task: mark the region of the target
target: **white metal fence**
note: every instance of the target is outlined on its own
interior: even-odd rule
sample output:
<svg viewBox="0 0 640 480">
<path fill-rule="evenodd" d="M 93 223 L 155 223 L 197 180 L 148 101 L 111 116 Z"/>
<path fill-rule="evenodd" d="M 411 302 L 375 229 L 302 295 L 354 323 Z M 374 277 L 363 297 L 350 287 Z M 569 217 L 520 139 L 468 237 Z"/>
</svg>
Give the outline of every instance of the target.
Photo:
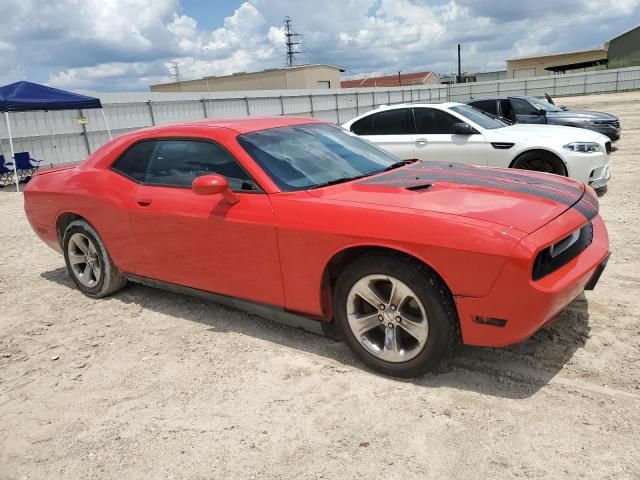
<svg viewBox="0 0 640 480">
<path fill-rule="evenodd" d="M 355 89 L 258 91 L 238 92 L 156 93 L 115 93 L 99 94 L 109 123 L 114 135 L 144 127 L 207 118 L 254 115 L 291 115 L 316 117 L 335 123 L 343 123 L 382 104 L 394 104 L 406 102 L 429 102 L 462 101 L 474 97 L 489 95 L 522 95 L 543 96 L 547 93 L 553 96 L 579 95 L 640 89 L 640 67 L 532 78 L 422 87 L 410 87 Z M 108 140 L 101 114 L 97 110 L 50 112 L 27 112 L 10 114 L 16 152 L 28 151 L 33 158 L 44 160 L 43 165 L 81 160 Z M 0 151 L 6 158 L 10 156 L 5 122 L 0 127 Z M 87 124 L 80 124 L 77 119 L 84 116 L 87 120 Z"/>
</svg>

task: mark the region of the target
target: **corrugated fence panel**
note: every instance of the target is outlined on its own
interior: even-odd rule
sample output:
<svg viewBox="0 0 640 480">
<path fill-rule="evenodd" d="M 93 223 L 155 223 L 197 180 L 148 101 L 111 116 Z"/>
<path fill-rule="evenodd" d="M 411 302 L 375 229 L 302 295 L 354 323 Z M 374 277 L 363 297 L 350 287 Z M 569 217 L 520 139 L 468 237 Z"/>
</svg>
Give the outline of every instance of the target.
<svg viewBox="0 0 640 480">
<path fill-rule="evenodd" d="M 282 104 L 280 98 L 248 98 L 247 100 L 249 103 L 249 110 L 252 115 L 282 115 Z"/>
<path fill-rule="evenodd" d="M 169 102 L 153 103 L 154 115 L 156 125 L 159 125 L 192 120 L 203 119 L 204 117 L 203 103 L 197 99 L 196 101 L 174 102 Z"/>
<path fill-rule="evenodd" d="M 221 117 L 234 117 L 247 115 L 247 105 L 244 98 L 237 98 L 233 99 L 206 100 L 208 117 L 212 118 Z"/>
</svg>

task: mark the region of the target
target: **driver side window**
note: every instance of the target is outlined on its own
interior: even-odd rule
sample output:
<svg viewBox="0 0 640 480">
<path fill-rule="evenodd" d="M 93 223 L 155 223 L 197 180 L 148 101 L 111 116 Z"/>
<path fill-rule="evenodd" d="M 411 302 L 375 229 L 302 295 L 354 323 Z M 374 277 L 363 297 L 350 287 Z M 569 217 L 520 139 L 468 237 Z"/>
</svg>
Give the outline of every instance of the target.
<svg viewBox="0 0 640 480">
<path fill-rule="evenodd" d="M 539 115 L 539 111 L 528 102 L 524 100 L 515 98 L 511 98 L 510 100 L 512 108 L 515 114 L 520 115 Z"/>
<path fill-rule="evenodd" d="M 453 125 L 462 121 L 447 113 L 440 110 L 429 108 L 415 108 L 413 109 L 416 126 L 416 134 L 456 134 Z"/>
<path fill-rule="evenodd" d="M 138 182 L 146 185 L 190 188 L 194 179 L 200 176 L 210 174 L 218 174 L 224 176 L 227 180 L 231 189 L 235 191 L 259 191 L 258 187 L 230 153 L 214 142 L 203 140 L 195 140 L 169 139 L 165 140 L 144 141 L 135 144 L 122 154 L 113 165 L 112 169 Z"/>
</svg>

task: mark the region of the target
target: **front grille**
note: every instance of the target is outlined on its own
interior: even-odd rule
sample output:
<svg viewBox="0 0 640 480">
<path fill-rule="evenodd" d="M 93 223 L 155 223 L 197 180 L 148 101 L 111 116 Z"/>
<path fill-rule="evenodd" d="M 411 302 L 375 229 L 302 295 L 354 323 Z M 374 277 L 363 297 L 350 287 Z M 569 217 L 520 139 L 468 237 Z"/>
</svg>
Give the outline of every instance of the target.
<svg viewBox="0 0 640 480">
<path fill-rule="evenodd" d="M 612 145 L 610 141 L 607 141 L 605 144 L 605 146 L 607 154 L 610 154 L 612 150 Z"/>
<path fill-rule="evenodd" d="M 612 126 L 616 128 L 618 128 L 620 127 L 620 123 L 619 120 L 610 120 L 605 122 L 607 123 L 607 124 Z"/>
<path fill-rule="evenodd" d="M 587 248 L 592 243 L 593 237 L 593 224 L 590 222 L 580 229 L 578 239 L 570 246 L 557 255 L 553 256 L 553 246 L 543 249 L 537 256 L 534 262 L 532 274 L 532 278 L 537 281 L 555 271 L 568 263 L 575 258 Z M 560 245 L 572 237 L 572 234 L 555 243 L 554 245 Z"/>
</svg>

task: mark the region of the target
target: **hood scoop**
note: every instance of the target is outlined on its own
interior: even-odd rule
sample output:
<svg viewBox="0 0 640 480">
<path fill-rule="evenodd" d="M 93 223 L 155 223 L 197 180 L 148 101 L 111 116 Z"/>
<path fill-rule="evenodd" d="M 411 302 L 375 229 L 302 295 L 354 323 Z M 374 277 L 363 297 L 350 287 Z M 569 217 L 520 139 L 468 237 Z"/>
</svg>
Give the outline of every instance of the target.
<svg viewBox="0 0 640 480">
<path fill-rule="evenodd" d="M 425 183 L 427 184 L 418 185 L 414 185 L 406 187 L 406 190 L 413 191 L 427 191 L 432 189 L 434 185 L 431 183 Z"/>
</svg>

